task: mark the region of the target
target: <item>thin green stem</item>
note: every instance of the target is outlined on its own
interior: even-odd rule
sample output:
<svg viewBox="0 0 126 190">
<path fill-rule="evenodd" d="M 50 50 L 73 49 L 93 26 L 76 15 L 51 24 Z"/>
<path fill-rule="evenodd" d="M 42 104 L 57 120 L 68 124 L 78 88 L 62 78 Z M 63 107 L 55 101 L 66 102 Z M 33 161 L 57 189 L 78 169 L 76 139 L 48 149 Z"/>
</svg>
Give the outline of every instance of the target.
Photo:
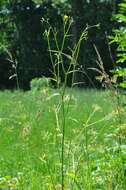
<svg viewBox="0 0 126 190">
<path fill-rule="evenodd" d="M 62 93 L 61 94 L 61 100 L 62 114 L 62 140 L 61 155 L 61 169 L 62 183 L 62 190 L 64 190 L 64 156 L 65 158 L 64 151 L 65 139 L 65 135 L 66 123 L 65 108 L 64 99 L 66 88 L 67 79 L 67 75 L 65 75 L 65 81 Z"/>
</svg>

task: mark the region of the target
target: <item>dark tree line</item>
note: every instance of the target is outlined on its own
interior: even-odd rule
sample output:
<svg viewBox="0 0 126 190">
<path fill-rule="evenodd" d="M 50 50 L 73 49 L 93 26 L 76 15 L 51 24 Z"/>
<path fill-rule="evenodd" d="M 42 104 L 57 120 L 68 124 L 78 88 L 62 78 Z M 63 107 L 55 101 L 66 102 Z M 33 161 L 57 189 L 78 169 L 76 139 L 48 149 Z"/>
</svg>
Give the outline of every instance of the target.
<svg viewBox="0 0 126 190">
<path fill-rule="evenodd" d="M 107 38 L 106 34 L 109 35 L 112 33 L 112 30 L 115 23 L 111 20 L 113 12 L 117 12 L 117 4 L 120 2 L 115 0 L 103 0 L 105 1 L 95 0 L 90 1 L 86 0 L 78 0 L 64 1 L 64 3 L 58 3 L 58 1 L 48 0 L 39 1 L 27 0 L 12 0 L 8 1 L 4 0 L 0 2 L 0 88 L 14 88 L 16 83 L 15 77 L 9 81 L 9 76 L 13 75 L 15 71 L 12 64 L 8 60 L 7 62 L 8 55 L 5 49 L 8 49 L 12 56 L 14 61 L 16 60 L 17 64 L 17 70 L 19 81 L 20 88 L 29 89 L 29 84 L 32 79 L 36 77 L 44 76 L 48 77 L 52 75 L 51 70 L 52 68 L 48 52 L 47 41 L 43 35 L 45 28 L 41 21 L 42 17 L 46 19 L 48 18 L 50 23 L 62 34 L 62 15 L 65 14 L 69 15 L 73 18 L 74 22 L 72 26 L 71 32 L 73 35 L 72 43 L 75 44 L 78 39 L 81 32 L 86 26 L 86 24 L 93 25 L 100 23 L 100 29 L 95 28 L 89 31 L 88 40 L 82 44 L 78 62 L 85 74 L 78 73 L 76 77 L 77 82 L 82 80 L 84 87 L 88 87 L 99 86 L 98 82 L 94 79 L 97 74 L 87 68 L 96 67 L 96 54 L 93 47 L 95 43 L 103 60 L 105 68 L 107 72 L 112 68 L 112 63 L 109 52 Z M 53 45 L 53 38 L 52 40 L 52 47 Z M 60 41 L 60 35 L 59 37 L 59 43 Z M 63 82 L 63 77 L 61 77 Z M 67 83 L 70 84 L 70 81 Z"/>
</svg>

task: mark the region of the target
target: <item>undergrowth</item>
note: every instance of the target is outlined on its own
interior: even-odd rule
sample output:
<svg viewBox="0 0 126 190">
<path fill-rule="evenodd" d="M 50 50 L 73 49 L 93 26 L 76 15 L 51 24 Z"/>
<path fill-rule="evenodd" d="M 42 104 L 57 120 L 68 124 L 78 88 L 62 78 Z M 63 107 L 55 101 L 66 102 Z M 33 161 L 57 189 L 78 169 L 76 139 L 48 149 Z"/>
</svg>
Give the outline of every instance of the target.
<svg viewBox="0 0 126 190">
<path fill-rule="evenodd" d="M 6 92 L 0 93 L 1 104 L 0 113 L 0 162 L 0 187 L 4 189 L 28 189 L 33 190 L 38 189 L 61 189 L 61 154 L 62 132 L 60 128 L 61 121 L 56 117 L 62 117 L 62 113 L 57 116 L 57 110 L 59 91 L 55 90 L 45 91 L 39 92 L 34 93 L 30 92 L 25 93 L 21 92 L 14 92 L 16 93 Z M 69 104 L 69 112 L 66 118 L 66 127 L 64 143 L 64 188 L 67 189 L 119 189 L 125 189 L 125 176 L 125 159 L 126 149 L 125 144 L 120 145 L 121 154 L 119 154 L 119 150 L 117 138 L 118 134 L 118 127 L 117 114 L 113 109 L 113 105 L 109 97 L 110 91 L 81 90 L 67 89 L 65 96 L 65 104 Z M 122 128 L 125 133 L 125 126 L 123 123 Z"/>
</svg>

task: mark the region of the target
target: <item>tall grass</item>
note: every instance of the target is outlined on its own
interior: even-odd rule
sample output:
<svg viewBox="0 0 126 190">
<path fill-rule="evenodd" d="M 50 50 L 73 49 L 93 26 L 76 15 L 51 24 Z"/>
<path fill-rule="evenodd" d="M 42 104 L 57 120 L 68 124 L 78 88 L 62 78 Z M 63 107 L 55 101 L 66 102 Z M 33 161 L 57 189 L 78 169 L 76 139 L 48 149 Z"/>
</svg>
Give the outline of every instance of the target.
<svg viewBox="0 0 126 190">
<path fill-rule="evenodd" d="M 1 141 L 0 148 L 1 161 L 0 168 L 0 173 L 2 177 L 10 176 L 11 179 L 15 177 L 17 178 L 19 185 L 18 189 L 61 189 L 61 156 L 62 134 L 61 126 L 62 122 L 62 113 L 58 111 L 59 100 L 57 100 L 58 92 L 52 90 L 47 92 L 36 92 L 36 94 L 31 92 L 24 93 L 18 92 L 13 93 L 9 92 L 0 93 L 1 105 L 0 113 L 1 117 L 0 128 Z M 97 189 L 97 185 L 103 189 L 104 185 L 107 189 L 106 181 L 105 181 L 111 168 L 108 164 L 111 157 L 113 159 L 113 153 L 110 154 L 114 141 L 111 137 L 114 133 L 115 127 L 114 113 L 110 114 L 112 111 L 112 105 L 108 97 L 109 92 L 82 90 L 66 89 L 65 104 L 68 102 L 72 92 L 72 97 L 69 103 L 69 112 L 66 118 L 65 138 L 64 143 L 64 189 L 71 189 L 88 188 Z M 109 101 L 110 107 L 106 106 Z M 59 117 L 56 122 L 55 117 Z M 85 133 L 85 128 L 86 130 L 87 136 Z M 86 140 L 88 141 L 86 146 Z M 102 175 L 105 177 L 102 179 Z M 100 179 L 103 184 L 101 184 Z"/>
</svg>

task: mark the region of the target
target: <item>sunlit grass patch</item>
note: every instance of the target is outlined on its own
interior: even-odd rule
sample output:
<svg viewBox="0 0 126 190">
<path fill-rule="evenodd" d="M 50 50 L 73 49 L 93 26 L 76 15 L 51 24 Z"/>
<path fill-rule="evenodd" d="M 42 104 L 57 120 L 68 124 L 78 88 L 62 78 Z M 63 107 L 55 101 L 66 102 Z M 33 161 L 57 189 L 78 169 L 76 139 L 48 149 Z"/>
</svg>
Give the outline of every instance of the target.
<svg viewBox="0 0 126 190">
<path fill-rule="evenodd" d="M 61 125 L 62 113 L 60 113 L 59 94 L 58 90 L 53 90 L 53 89 L 46 92 L 39 92 L 32 93 L 31 91 L 27 92 L 0 92 L 0 99 L 1 103 L 0 110 L 0 176 L 6 178 L 5 181 L 0 182 L 1 187 L 9 188 L 7 180 L 11 183 L 16 183 L 14 189 L 31 190 L 61 189 L 61 147 L 62 131 L 60 125 Z M 124 173 L 118 176 L 122 161 L 122 159 L 124 164 L 126 151 L 125 146 L 121 147 L 122 154 L 118 155 L 117 132 L 117 125 L 116 114 L 113 109 L 113 105 L 109 97 L 109 92 L 107 91 L 67 89 L 64 100 L 65 102 L 65 110 L 69 109 L 66 115 L 66 122 L 64 146 L 64 175 L 65 189 L 90 189 L 94 190 L 101 189 L 110 189 L 117 188 L 117 184 L 119 190 L 122 190 L 124 185 L 125 181 L 122 181 Z M 125 130 L 124 124 L 122 126 L 123 130 Z M 16 182 L 12 179 L 18 180 Z"/>
</svg>

